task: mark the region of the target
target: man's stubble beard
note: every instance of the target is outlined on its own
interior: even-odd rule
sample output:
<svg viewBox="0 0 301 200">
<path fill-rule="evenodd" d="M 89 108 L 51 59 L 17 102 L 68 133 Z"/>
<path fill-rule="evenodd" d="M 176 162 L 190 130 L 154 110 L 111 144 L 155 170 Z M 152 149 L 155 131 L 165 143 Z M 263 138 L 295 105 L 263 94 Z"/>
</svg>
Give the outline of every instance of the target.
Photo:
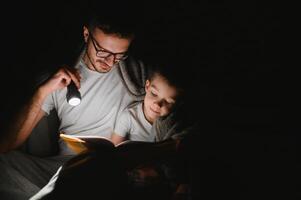
<svg viewBox="0 0 301 200">
<path fill-rule="evenodd" d="M 110 71 L 111 71 L 112 67 L 115 67 L 113 66 L 108 69 L 110 70 L 103 70 L 103 71 L 101 70 L 100 72 L 99 68 L 96 67 L 88 52 L 86 50 L 85 56 L 85 60 L 84 58 L 85 63 L 90 70 L 95 71 L 99 73 L 106 73 Z M 103 61 L 95 61 L 98 62 L 103 63 Z"/>
</svg>

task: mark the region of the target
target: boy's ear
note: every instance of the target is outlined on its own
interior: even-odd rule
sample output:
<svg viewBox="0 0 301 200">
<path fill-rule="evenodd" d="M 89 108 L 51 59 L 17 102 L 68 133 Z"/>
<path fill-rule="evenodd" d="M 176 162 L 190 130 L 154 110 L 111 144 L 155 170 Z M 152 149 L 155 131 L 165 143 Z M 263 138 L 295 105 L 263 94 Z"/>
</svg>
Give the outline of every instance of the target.
<svg viewBox="0 0 301 200">
<path fill-rule="evenodd" d="M 146 80 L 145 87 L 145 91 L 147 91 L 149 89 L 150 85 L 150 81 L 148 80 Z"/>
</svg>

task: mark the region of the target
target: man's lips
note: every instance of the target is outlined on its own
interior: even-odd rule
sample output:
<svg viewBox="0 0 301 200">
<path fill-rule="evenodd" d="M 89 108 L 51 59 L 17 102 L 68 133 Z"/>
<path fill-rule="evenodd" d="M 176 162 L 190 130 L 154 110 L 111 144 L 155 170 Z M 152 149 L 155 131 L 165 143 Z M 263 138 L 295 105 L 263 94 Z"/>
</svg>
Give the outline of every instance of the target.
<svg viewBox="0 0 301 200">
<path fill-rule="evenodd" d="M 101 68 L 105 70 L 108 70 L 112 67 L 105 65 L 101 65 Z"/>
<path fill-rule="evenodd" d="M 105 70 L 107 70 L 111 68 L 113 68 L 102 61 L 100 60 L 95 61 L 98 62 L 100 67 Z"/>
</svg>

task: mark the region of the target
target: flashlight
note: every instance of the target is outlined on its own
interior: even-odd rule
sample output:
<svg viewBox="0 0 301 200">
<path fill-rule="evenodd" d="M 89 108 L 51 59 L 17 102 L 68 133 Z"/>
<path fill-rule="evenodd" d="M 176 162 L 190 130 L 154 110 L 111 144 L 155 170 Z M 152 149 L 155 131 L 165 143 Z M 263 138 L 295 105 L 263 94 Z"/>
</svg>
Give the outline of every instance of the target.
<svg viewBox="0 0 301 200">
<path fill-rule="evenodd" d="M 81 101 L 81 95 L 74 82 L 71 80 L 70 84 L 67 87 L 67 93 L 66 95 L 67 101 L 70 105 L 75 106 L 79 105 Z"/>
</svg>

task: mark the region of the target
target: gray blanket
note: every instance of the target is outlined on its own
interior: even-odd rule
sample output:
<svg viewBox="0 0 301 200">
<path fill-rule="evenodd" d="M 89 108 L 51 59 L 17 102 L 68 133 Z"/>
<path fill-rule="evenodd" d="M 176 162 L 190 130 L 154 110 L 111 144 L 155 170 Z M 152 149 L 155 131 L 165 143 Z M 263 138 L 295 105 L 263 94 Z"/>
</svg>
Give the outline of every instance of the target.
<svg viewBox="0 0 301 200">
<path fill-rule="evenodd" d="M 33 195 L 39 191 L 49 180 L 52 176 L 62 164 L 72 157 L 68 156 L 58 156 L 46 158 L 41 158 L 28 155 L 23 153 L 19 151 L 12 151 L 5 154 L 0 154 L 0 199 L 7 200 L 14 200 L 29 199 Z"/>
</svg>

